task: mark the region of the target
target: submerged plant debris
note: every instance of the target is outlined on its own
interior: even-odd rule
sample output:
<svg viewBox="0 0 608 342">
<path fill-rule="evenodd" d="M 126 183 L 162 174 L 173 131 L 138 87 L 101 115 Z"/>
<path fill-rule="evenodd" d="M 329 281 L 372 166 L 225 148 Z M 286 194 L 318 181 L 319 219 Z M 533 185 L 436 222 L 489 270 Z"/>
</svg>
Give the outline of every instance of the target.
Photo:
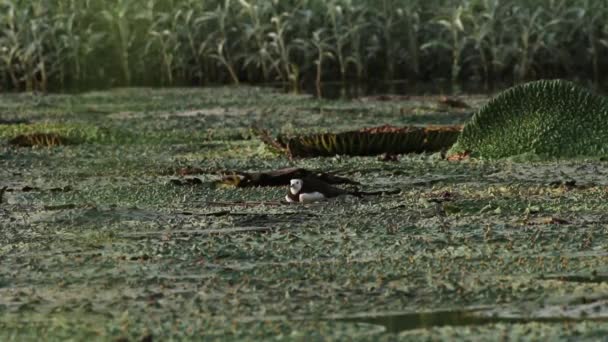
<svg viewBox="0 0 608 342">
<path fill-rule="evenodd" d="M 370 156 L 293 159 L 270 152 L 265 144 L 251 135 L 250 128 L 263 123 L 273 136 L 298 132 L 353 131 L 383 123 L 398 127 L 417 125 L 462 125 L 466 119 L 463 115 L 419 110 L 437 102 L 438 97 L 392 102 L 329 101 L 276 93 L 266 88 L 233 87 L 201 89 L 119 89 L 75 95 L 46 95 L 42 107 L 17 94 L 0 94 L 0 118 L 8 114 L 32 123 L 0 126 L 1 141 L 42 129 L 78 138 L 81 143 L 50 148 L 19 148 L 6 144 L 0 145 L 0 188 L 7 187 L 0 205 L 0 340 L 213 340 L 419 340 L 490 339 L 506 335 L 516 340 L 599 339 L 608 332 L 608 323 L 602 321 L 608 290 L 606 279 L 608 259 L 608 164 L 600 160 L 531 161 L 462 159 L 459 163 L 442 159 L 440 153 L 406 154 L 389 163 Z M 218 187 L 213 183 L 224 169 L 255 173 L 290 167 L 325 172 L 361 183 L 359 190 L 398 189 L 402 192 L 390 196 L 350 197 L 303 205 L 282 205 L 285 187 Z M 449 319 L 437 318 L 439 323 L 402 331 L 387 329 L 385 323 L 336 319 L 436 312 L 459 312 L 482 307 L 489 317 L 577 317 L 567 322 L 536 319 L 494 321 L 456 326 Z M 170 179 L 200 179 L 195 186 L 174 186 Z M 482 107 L 485 99 L 464 97 L 473 110 Z"/>
</svg>

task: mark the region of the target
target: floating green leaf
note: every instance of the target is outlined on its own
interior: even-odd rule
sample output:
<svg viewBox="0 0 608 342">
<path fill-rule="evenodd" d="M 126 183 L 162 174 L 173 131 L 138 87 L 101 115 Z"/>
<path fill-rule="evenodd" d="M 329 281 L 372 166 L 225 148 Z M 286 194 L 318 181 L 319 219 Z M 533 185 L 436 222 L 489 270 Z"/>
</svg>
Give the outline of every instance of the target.
<svg viewBox="0 0 608 342">
<path fill-rule="evenodd" d="M 602 156 L 608 154 L 608 131 L 605 124 L 608 119 L 608 100 L 570 82 L 559 80 L 542 80 L 513 87 L 503 92 L 478 111 L 466 125 L 455 146 L 450 150 L 449 155 L 466 151 L 470 151 L 483 157 L 492 158 L 499 158 L 525 154 L 533 154 L 554 157 L 585 156 Z"/>
<path fill-rule="evenodd" d="M 323 133 L 290 137 L 280 136 L 278 141 L 286 147 L 289 154 L 294 157 L 308 157 L 342 155 L 378 155 L 384 153 L 400 154 L 408 153 L 436 152 L 448 148 L 454 144 L 461 130 L 460 126 L 412 127 L 404 127 L 383 126 L 339 133 Z"/>
</svg>

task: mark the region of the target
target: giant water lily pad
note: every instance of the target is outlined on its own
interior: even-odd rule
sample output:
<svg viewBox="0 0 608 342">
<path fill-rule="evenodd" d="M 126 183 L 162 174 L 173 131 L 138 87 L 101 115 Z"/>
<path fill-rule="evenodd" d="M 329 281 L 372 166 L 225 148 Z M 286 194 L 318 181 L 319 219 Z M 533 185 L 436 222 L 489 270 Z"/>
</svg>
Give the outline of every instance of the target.
<svg viewBox="0 0 608 342">
<path fill-rule="evenodd" d="M 479 110 L 465 126 L 456 143 L 449 153 L 453 155 L 469 151 L 476 155 L 488 158 L 500 158 L 526 154 L 551 157 L 600 156 L 608 156 L 608 130 L 605 125 L 608 120 L 608 99 L 593 93 L 573 83 L 560 80 L 542 80 L 513 87 L 501 93 Z"/>
<path fill-rule="evenodd" d="M 455 143 L 462 128 L 461 126 L 442 126 L 420 127 L 413 126 L 403 127 L 397 127 L 387 125 L 378 127 L 366 128 L 355 131 L 349 131 L 337 133 L 332 132 L 315 134 L 290 136 L 286 135 L 279 136 L 276 142 L 271 145 L 276 148 L 279 144 L 291 157 L 310 157 L 344 155 L 362 156 L 371 155 L 377 155 L 385 153 L 394 154 L 436 152 L 449 148 Z M 263 140 L 268 143 L 268 138 Z"/>
</svg>

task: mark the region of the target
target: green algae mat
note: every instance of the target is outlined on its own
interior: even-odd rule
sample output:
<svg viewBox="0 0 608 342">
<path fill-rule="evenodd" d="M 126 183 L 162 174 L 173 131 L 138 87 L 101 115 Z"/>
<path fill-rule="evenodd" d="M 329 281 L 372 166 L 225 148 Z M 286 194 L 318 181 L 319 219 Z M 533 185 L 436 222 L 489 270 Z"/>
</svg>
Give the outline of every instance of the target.
<svg viewBox="0 0 608 342">
<path fill-rule="evenodd" d="M 0 95 L 0 189 L 5 188 L 0 205 L 0 341 L 51 340 L 157 341 L 172 340 L 385 340 L 599 340 L 608 332 L 608 164 L 598 159 L 549 161 L 479 160 L 446 161 L 440 154 L 415 154 L 385 161 L 372 157 L 331 157 L 293 160 L 272 153 L 250 128 L 263 127 L 274 135 L 353 130 L 385 124 L 397 126 L 460 125 L 472 117 L 468 109 L 443 109 L 432 96 L 392 101 L 328 101 L 276 93 L 269 89 L 243 87 L 206 89 L 122 89 L 73 95 Z M 286 188 L 232 188 L 215 185 L 224 170 L 247 172 L 266 171 L 286 167 L 297 167 L 325 171 L 361 182 L 361 190 L 402 189 L 401 194 L 360 198 L 343 197 L 330 202 L 296 205 L 281 204 Z M 465 97 L 475 111 L 487 102 L 486 97 Z"/>
</svg>

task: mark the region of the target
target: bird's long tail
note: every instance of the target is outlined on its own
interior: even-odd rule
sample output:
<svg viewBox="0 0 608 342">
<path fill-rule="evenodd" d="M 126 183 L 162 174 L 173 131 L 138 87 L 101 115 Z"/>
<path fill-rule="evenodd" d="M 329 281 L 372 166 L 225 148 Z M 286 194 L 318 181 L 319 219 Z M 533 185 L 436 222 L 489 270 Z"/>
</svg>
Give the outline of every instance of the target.
<svg viewBox="0 0 608 342">
<path fill-rule="evenodd" d="M 402 190 L 398 189 L 394 189 L 396 190 L 391 190 L 375 191 L 371 192 L 359 191 L 355 191 L 351 193 L 352 195 L 357 197 L 370 196 L 393 195 L 401 193 Z"/>
</svg>

